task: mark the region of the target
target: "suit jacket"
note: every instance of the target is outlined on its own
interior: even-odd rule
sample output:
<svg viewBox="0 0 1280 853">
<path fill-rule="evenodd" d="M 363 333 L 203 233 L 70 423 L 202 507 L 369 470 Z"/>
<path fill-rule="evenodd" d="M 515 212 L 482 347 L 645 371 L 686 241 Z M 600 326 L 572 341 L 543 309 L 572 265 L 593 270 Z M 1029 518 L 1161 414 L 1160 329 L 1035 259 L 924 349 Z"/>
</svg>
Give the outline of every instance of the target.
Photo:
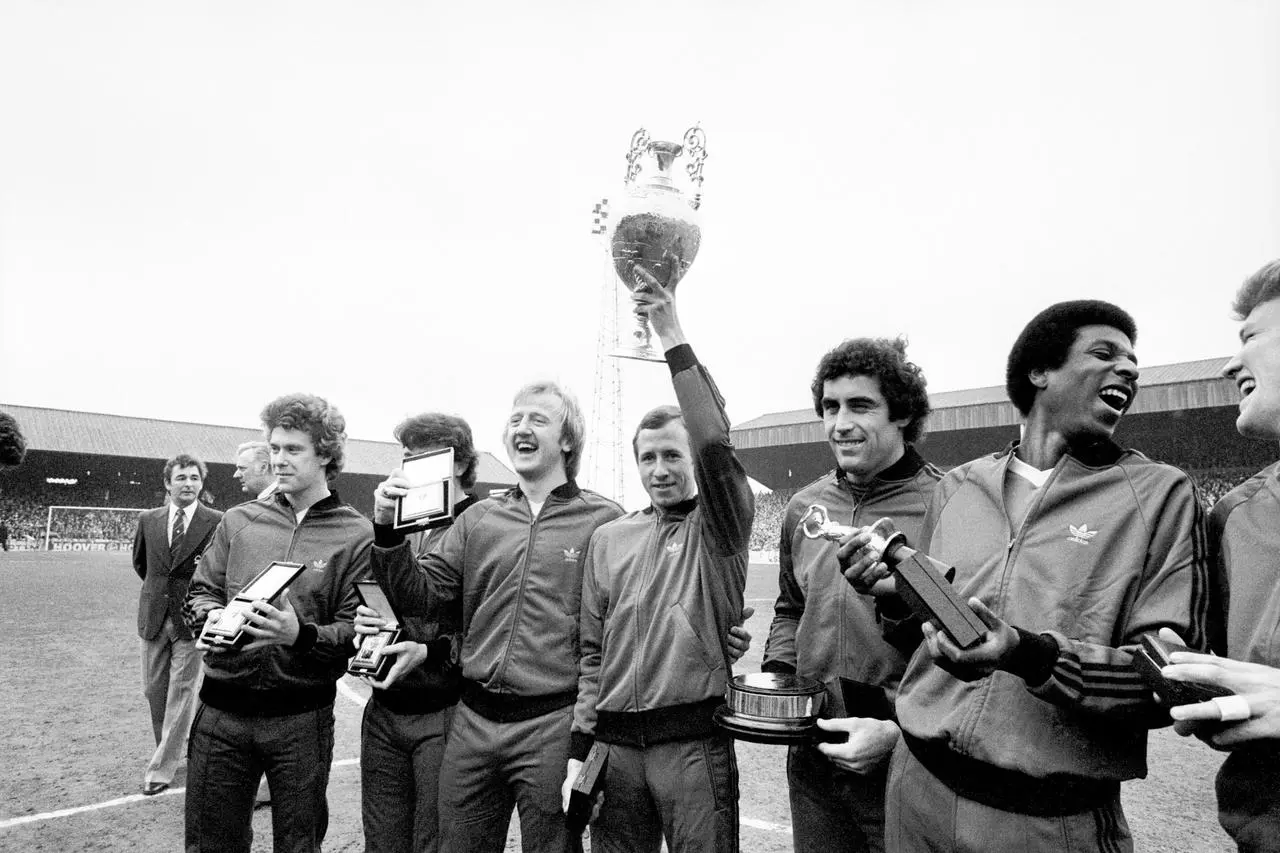
<svg viewBox="0 0 1280 853">
<path fill-rule="evenodd" d="M 181 639 L 193 639 L 182 615 L 182 607 L 187 595 L 189 584 L 201 556 L 223 514 L 198 502 L 177 554 L 171 554 L 168 527 L 168 507 L 164 506 L 145 511 L 140 516 L 133 546 L 133 567 L 143 582 L 140 596 L 138 618 L 139 636 L 145 640 L 155 639 L 161 632 L 166 618 L 170 620 Z"/>
</svg>

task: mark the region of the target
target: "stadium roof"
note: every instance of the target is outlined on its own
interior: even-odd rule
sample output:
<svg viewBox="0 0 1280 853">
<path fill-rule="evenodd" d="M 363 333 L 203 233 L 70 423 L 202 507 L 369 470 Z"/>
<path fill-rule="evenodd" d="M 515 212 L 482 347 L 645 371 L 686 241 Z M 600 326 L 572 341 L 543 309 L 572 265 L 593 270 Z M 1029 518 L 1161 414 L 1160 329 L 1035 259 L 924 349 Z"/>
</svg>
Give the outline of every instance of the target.
<svg viewBox="0 0 1280 853">
<path fill-rule="evenodd" d="M 230 463 L 236 447 L 247 441 L 262 440 L 261 430 L 219 425 L 197 424 L 106 414 L 4 404 L 0 402 L 0 410 L 10 413 L 18 423 L 28 444 L 28 450 L 134 458 L 167 459 L 179 453 L 188 453 L 209 463 Z M 347 443 L 347 458 L 344 473 L 384 475 L 396 466 L 403 456 L 398 443 L 350 439 Z M 491 454 L 481 451 L 476 480 L 486 483 L 516 483 L 515 474 Z"/>
<path fill-rule="evenodd" d="M 1234 384 L 1221 377 L 1220 371 L 1229 359 L 1220 357 L 1207 359 L 1141 368 L 1140 391 L 1130 411 L 1136 413 L 1236 405 L 1238 398 Z M 934 431 L 980 428 L 1019 423 L 1020 418 L 1014 406 L 1009 402 L 1003 385 L 999 385 L 930 394 L 932 410 L 927 429 Z M 734 426 L 732 430 L 735 445 L 740 448 L 786 445 L 825 440 L 821 424 L 811 407 L 796 410 L 767 414 Z"/>
</svg>

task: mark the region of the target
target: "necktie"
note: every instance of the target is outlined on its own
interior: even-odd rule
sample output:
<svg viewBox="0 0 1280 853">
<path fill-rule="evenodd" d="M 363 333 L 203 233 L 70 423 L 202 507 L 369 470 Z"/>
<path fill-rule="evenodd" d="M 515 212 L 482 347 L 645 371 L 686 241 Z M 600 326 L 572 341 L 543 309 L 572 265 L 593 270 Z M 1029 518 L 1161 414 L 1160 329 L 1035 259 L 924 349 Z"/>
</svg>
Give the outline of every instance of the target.
<svg viewBox="0 0 1280 853">
<path fill-rule="evenodd" d="M 182 538 L 185 532 L 185 513 L 181 508 L 175 513 L 172 531 L 171 542 L 171 555 L 176 554 L 181 544 Z"/>
</svg>

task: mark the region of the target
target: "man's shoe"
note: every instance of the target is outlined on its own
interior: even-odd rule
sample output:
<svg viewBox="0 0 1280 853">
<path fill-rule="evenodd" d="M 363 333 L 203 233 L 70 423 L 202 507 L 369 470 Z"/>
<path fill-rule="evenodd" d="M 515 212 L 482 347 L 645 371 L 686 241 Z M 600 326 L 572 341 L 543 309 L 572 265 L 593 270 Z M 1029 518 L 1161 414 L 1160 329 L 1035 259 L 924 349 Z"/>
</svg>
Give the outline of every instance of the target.
<svg viewBox="0 0 1280 853">
<path fill-rule="evenodd" d="M 145 784 L 142 789 L 142 793 L 146 796 L 154 796 L 166 790 L 170 787 L 169 783 L 150 782 Z"/>
</svg>

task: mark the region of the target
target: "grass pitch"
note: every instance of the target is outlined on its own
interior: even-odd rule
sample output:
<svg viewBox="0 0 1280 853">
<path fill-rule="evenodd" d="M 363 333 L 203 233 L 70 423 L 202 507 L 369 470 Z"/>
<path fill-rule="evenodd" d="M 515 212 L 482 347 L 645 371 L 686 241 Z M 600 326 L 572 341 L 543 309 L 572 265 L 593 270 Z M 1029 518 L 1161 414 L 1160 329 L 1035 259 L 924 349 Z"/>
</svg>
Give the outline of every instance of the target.
<svg viewBox="0 0 1280 853">
<path fill-rule="evenodd" d="M 103 851 L 107 853 L 146 853 L 182 849 L 183 800 L 181 771 L 170 792 L 146 799 L 139 794 L 143 770 L 153 748 L 149 718 L 141 692 L 136 610 L 139 585 L 126 553 L 36 553 L 0 552 L 0 637 L 4 642 L 0 675 L 0 745 L 5 759 L 0 777 L 0 849 L 36 851 Z M 1164 729 L 1152 734 L 1149 779 L 1125 784 L 1122 796 L 1139 852 L 1215 853 L 1232 849 L 1216 822 L 1212 780 L 1222 756 Z M 740 743 L 742 849 L 748 853 L 780 853 L 791 849 L 785 774 L 785 748 Z M 362 851 L 358 758 L 362 684 L 346 678 L 336 703 L 335 751 L 329 791 L 330 822 L 325 851 Z M 758 609 L 748 626 L 755 638 L 752 649 L 737 668 L 739 672 L 758 671 L 777 586 L 776 567 L 760 565 L 752 566 L 745 597 Z M 254 852 L 271 850 L 269 810 L 256 811 Z M 507 849 L 519 849 L 515 821 Z"/>
</svg>

